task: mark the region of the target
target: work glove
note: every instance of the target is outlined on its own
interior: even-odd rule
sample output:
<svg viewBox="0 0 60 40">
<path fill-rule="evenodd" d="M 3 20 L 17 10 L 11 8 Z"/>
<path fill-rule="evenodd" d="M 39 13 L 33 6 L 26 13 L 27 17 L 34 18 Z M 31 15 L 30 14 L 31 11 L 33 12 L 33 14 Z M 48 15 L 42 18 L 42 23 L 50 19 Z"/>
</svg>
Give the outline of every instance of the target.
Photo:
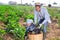
<svg viewBox="0 0 60 40">
<path fill-rule="evenodd" d="M 43 24 L 39 24 L 39 28 L 41 28 Z"/>
<path fill-rule="evenodd" d="M 44 24 L 40 24 L 40 28 L 42 25 Z"/>
</svg>

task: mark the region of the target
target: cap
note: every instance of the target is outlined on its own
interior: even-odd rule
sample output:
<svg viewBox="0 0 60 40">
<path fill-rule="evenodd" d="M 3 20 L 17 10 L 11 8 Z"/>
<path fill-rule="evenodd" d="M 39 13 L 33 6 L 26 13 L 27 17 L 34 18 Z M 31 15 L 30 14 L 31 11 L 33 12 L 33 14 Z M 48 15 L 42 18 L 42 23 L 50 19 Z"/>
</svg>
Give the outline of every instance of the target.
<svg viewBox="0 0 60 40">
<path fill-rule="evenodd" d="M 31 19 L 27 19 L 26 23 L 33 23 L 33 20 Z"/>
<path fill-rule="evenodd" d="M 41 5 L 38 1 L 37 3 L 36 1 L 35 6 L 37 5 L 41 6 Z"/>
</svg>

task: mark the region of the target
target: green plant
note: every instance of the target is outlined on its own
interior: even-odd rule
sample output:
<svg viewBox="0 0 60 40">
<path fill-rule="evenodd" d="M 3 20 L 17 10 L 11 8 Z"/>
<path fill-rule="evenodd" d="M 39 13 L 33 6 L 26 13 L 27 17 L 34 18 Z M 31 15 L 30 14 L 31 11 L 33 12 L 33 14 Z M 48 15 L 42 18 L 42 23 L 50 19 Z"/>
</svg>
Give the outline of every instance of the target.
<svg viewBox="0 0 60 40">
<path fill-rule="evenodd" d="M 2 29 L 0 29 L 0 40 L 3 40 L 3 37 L 6 33 L 6 31 Z"/>
<path fill-rule="evenodd" d="M 24 40 L 25 30 L 25 28 L 18 25 L 19 26 L 13 29 L 15 30 L 12 30 L 12 32 L 15 38 L 15 40 Z"/>
<path fill-rule="evenodd" d="M 2 6 L 0 6 L 0 21 L 2 21 L 6 25 L 6 33 L 12 33 L 12 34 L 15 34 L 13 36 L 15 36 L 16 39 L 25 39 L 23 38 L 25 33 L 25 29 L 22 28 L 21 26 L 19 26 L 19 23 L 18 24 L 20 17 L 22 17 L 23 13 L 24 13 L 22 10 L 21 11 L 17 10 L 17 8 L 15 6 L 10 6 L 10 5 L 2 5 Z M 16 31 L 16 29 L 21 29 L 21 30 L 18 30 Z M 13 30 L 13 32 L 10 31 Z M 2 32 L 0 31 L 0 32 Z M 21 31 L 19 32 L 19 31 Z M 2 35 L 2 33 L 1 34 Z M 2 9 L 1 8 L 2 8 Z M 5 31 L 5 30 L 4 30 Z M 23 30 L 24 30 L 24 31 Z M 16 32 L 17 32 L 17 33 Z M 21 36 L 21 37 L 20 37 Z"/>
<path fill-rule="evenodd" d="M 25 16 L 25 20 L 28 19 L 34 19 L 34 15 L 32 14 L 27 14 L 29 15 Z"/>
</svg>

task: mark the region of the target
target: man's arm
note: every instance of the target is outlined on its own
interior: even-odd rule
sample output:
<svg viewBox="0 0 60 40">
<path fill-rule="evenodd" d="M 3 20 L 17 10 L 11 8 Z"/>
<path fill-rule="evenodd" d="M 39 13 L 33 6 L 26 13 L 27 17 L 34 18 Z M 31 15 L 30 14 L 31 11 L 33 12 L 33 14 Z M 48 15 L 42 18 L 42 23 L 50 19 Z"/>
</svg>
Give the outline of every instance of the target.
<svg viewBox="0 0 60 40">
<path fill-rule="evenodd" d="M 42 24 L 47 23 L 45 22 L 51 23 L 50 15 L 49 14 L 46 8 L 44 8 L 45 19 L 42 23 Z"/>
</svg>

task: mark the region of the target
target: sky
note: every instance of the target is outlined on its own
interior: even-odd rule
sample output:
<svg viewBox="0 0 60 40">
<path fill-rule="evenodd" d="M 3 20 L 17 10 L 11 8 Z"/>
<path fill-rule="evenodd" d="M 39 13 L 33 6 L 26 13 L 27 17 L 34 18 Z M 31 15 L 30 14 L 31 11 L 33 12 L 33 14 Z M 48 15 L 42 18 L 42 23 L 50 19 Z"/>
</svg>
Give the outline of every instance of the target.
<svg viewBox="0 0 60 40">
<path fill-rule="evenodd" d="M 50 4 L 52 4 L 52 6 L 54 2 L 59 3 L 56 5 L 60 6 L 60 0 L 27 0 L 22 0 L 23 4 L 25 3 L 29 3 L 34 4 L 35 2 L 37 2 L 44 3 L 44 5 L 48 5 L 50 1 Z M 8 4 L 9 1 L 16 1 L 19 5 L 21 2 L 21 0 L 0 0 L 0 2 L 7 4 Z M 34 3 L 32 2 L 33 1 L 34 1 Z"/>
</svg>

